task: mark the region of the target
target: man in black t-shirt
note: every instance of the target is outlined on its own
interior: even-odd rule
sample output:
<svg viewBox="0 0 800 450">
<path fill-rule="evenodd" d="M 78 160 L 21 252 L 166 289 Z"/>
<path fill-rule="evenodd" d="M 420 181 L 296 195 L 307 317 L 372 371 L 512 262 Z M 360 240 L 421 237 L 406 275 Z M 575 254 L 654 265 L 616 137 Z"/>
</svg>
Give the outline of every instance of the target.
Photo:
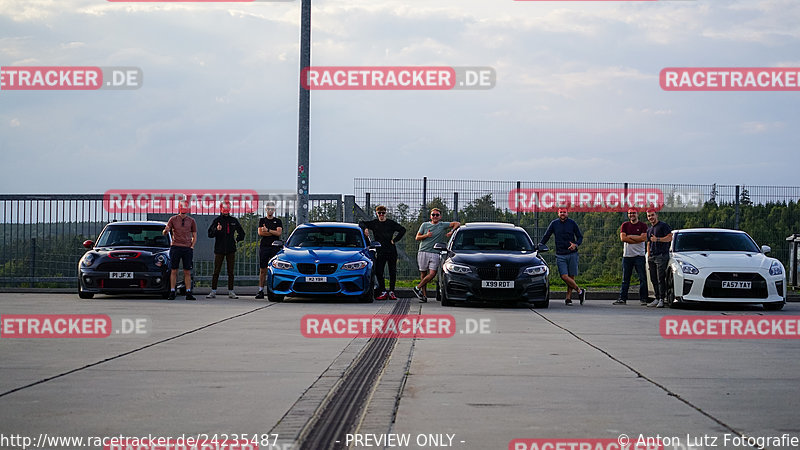
<svg viewBox="0 0 800 450">
<path fill-rule="evenodd" d="M 661 308 L 665 307 L 666 292 L 667 286 L 666 282 L 670 256 L 669 254 L 670 246 L 673 236 L 671 227 L 664 222 L 659 221 L 657 212 L 653 209 L 647 209 L 647 218 L 651 225 L 647 231 L 647 250 L 650 273 L 650 277 L 654 287 L 655 295 L 655 300 L 646 306 Z"/>
<path fill-rule="evenodd" d="M 275 206 L 274 202 L 267 202 L 264 207 L 266 216 L 259 220 L 258 229 L 258 235 L 262 237 L 259 246 L 259 265 L 260 269 L 259 276 L 259 291 L 255 298 L 258 299 L 264 299 L 264 294 L 263 290 L 265 285 L 268 261 L 278 253 L 279 248 L 272 245 L 274 241 L 279 240 L 282 234 L 282 221 L 278 218 L 274 216 L 275 210 Z"/>
<path fill-rule="evenodd" d="M 396 280 L 398 254 L 395 243 L 403 237 L 406 231 L 404 227 L 392 220 L 387 218 L 387 207 L 380 205 L 375 208 L 378 218 L 370 221 L 360 221 L 359 225 L 364 231 L 365 235 L 368 239 L 367 231 L 372 230 L 375 241 L 379 242 L 382 246 L 377 251 L 375 265 L 375 274 L 379 281 L 380 289 L 380 293 L 375 299 L 382 300 L 388 299 L 396 301 L 397 298 L 394 292 Z M 386 289 L 384 275 L 384 266 L 388 263 L 389 271 L 390 287 L 388 293 Z"/>
</svg>

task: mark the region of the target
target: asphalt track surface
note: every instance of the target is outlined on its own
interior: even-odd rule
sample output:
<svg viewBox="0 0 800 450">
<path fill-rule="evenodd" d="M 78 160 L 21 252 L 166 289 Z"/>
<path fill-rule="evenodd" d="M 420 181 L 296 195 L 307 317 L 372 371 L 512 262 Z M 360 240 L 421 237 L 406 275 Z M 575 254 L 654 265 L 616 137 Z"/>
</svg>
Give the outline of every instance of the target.
<svg viewBox="0 0 800 450">
<path fill-rule="evenodd" d="M 446 308 L 434 301 L 422 305 L 414 299 L 366 304 L 310 299 L 273 303 L 248 297 L 191 301 L 99 296 L 91 300 L 79 300 L 76 295 L 0 293 L 0 315 L 100 314 L 111 318 L 111 335 L 103 338 L 14 338 L 4 327 L 0 345 L 0 448 L 99 448 L 97 439 L 142 438 L 165 439 L 173 445 L 192 436 L 211 447 L 212 439 L 243 439 L 271 449 L 380 448 L 545 449 L 548 442 L 569 450 L 590 439 L 609 450 L 621 439 L 631 445 L 659 440 L 665 449 L 758 448 L 800 448 L 800 340 L 786 336 L 776 339 L 666 339 L 658 326 L 663 317 L 680 315 L 729 320 L 742 317 L 798 319 L 800 304 L 790 303 L 780 312 L 767 312 L 758 307 L 731 306 L 677 310 L 640 307 L 637 301 L 618 307 L 603 299 L 569 307 L 554 299 L 549 309 L 474 307 Z M 450 337 L 304 337 L 304 316 L 324 314 L 364 315 L 387 314 L 448 315 L 454 327 Z M 130 329 L 135 322 L 141 326 L 137 334 Z"/>
</svg>

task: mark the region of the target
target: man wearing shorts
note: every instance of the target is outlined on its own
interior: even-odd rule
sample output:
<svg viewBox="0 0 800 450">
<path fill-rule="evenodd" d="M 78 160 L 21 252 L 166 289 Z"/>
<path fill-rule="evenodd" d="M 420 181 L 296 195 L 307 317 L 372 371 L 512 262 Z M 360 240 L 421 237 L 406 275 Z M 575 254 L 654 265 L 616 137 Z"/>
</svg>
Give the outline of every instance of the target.
<svg viewBox="0 0 800 450">
<path fill-rule="evenodd" d="M 255 298 L 260 299 L 264 299 L 264 293 L 263 291 L 267 274 L 267 267 L 269 260 L 277 254 L 280 249 L 272 245 L 274 241 L 279 240 L 282 234 L 282 220 L 274 216 L 275 210 L 275 206 L 274 202 L 267 202 L 264 208 L 266 216 L 259 220 L 258 229 L 258 235 L 262 237 L 259 246 L 259 265 L 260 269 L 259 276 L 259 290 Z"/>
<path fill-rule="evenodd" d="M 556 253 L 556 260 L 559 272 L 562 279 L 567 285 L 566 299 L 565 302 L 567 306 L 572 306 L 571 296 L 573 289 L 578 293 L 580 304 L 584 303 L 586 296 L 586 290 L 579 288 L 575 281 L 578 271 L 578 247 L 582 244 L 583 236 L 576 222 L 568 218 L 568 210 L 565 208 L 558 208 L 558 218 L 551 222 L 541 240 L 541 244 L 545 244 L 549 239 L 551 235 L 555 235 Z"/>
<path fill-rule="evenodd" d="M 439 251 L 433 248 L 436 243 L 445 243 L 452 234 L 455 229 L 461 225 L 458 221 L 448 222 L 441 222 L 441 211 L 437 208 L 433 208 L 430 214 L 431 222 L 426 222 L 421 225 L 416 236 L 416 241 L 420 241 L 417 259 L 421 280 L 419 284 L 412 289 L 422 303 L 427 302 L 427 293 L 426 286 L 436 275 L 439 264 Z"/>
<path fill-rule="evenodd" d="M 181 202 L 179 206 L 179 214 L 173 216 L 168 220 L 167 224 L 162 233 L 165 235 L 172 232 L 172 241 L 170 249 L 170 254 L 171 274 L 170 278 L 171 288 L 168 298 L 173 301 L 176 297 L 177 274 L 180 263 L 183 263 L 184 278 L 186 289 L 186 300 L 197 300 L 192 294 L 191 273 L 193 265 L 193 249 L 197 241 L 197 228 L 195 220 L 188 215 L 189 211 L 189 205 L 185 202 Z"/>
</svg>

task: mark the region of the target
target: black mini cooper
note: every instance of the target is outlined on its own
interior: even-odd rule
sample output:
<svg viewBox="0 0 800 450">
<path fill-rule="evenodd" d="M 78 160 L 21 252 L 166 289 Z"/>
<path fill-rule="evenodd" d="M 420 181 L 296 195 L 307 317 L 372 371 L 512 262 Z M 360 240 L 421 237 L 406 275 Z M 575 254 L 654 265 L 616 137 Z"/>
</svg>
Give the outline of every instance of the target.
<svg viewBox="0 0 800 450">
<path fill-rule="evenodd" d="M 78 262 L 78 294 L 80 298 L 89 299 L 98 293 L 111 294 L 136 293 L 143 294 L 158 294 L 166 298 L 170 289 L 170 269 L 169 252 L 171 236 L 161 234 L 167 223 L 154 221 L 123 221 L 106 224 L 95 243 L 88 239 L 83 244 L 88 250 Z"/>
<path fill-rule="evenodd" d="M 547 308 L 549 304 L 549 268 L 538 253 L 549 250 L 545 245 L 534 244 L 525 229 L 506 223 L 469 223 L 458 228 L 453 234 L 448 244 L 437 244 L 433 247 L 442 252 L 442 261 L 438 273 L 440 286 L 438 294 L 443 306 L 452 306 L 457 302 L 467 302 L 512 303 L 521 301 L 531 303 L 536 307 Z"/>
</svg>

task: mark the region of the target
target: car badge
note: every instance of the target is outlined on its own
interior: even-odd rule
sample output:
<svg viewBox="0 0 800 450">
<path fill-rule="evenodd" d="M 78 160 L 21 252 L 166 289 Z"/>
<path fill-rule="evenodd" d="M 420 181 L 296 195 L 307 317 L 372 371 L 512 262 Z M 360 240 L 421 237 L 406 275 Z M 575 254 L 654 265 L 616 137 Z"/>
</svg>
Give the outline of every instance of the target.
<svg viewBox="0 0 800 450">
<path fill-rule="evenodd" d="M 319 263 L 321 261 L 319 260 L 315 260 L 315 263 Z"/>
<path fill-rule="evenodd" d="M 738 277 L 738 273 L 732 273 L 732 277 Z"/>
<path fill-rule="evenodd" d="M 120 257 L 122 258 L 118 258 L 123 261 L 127 259 L 124 257 Z"/>
<path fill-rule="evenodd" d="M 500 268 L 501 266 L 501 264 L 497 263 L 499 264 L 495 264 L 496 269 L 497 268 Z"/>
</svg>

